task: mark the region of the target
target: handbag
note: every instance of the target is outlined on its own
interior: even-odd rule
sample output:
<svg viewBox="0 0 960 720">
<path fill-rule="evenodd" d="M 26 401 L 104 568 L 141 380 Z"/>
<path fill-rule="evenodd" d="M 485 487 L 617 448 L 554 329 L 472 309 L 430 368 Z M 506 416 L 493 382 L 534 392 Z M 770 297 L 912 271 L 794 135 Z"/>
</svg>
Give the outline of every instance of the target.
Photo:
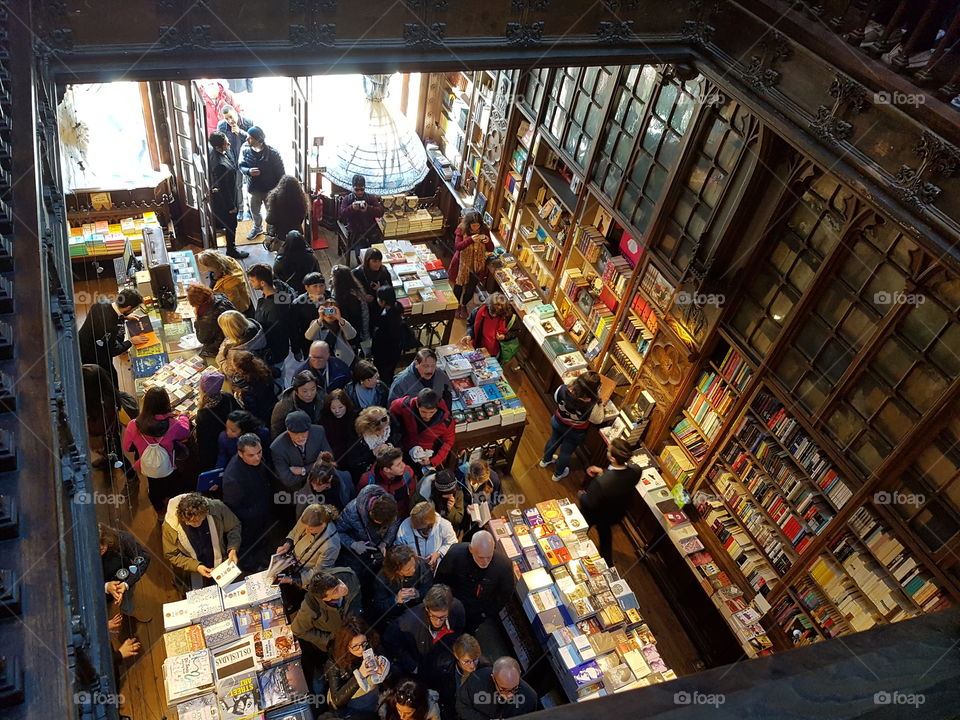
<svg viewBox="0 0 960 720">
<path fill-rule="evenodd" d="M 421 345 L 419 338 L 417 336 L 407 323 L 403 322 L 402 324 L 401 337 L 401 347 L 404 352 L 419 349 Z"/>
<path fill-rule="evenodd" d="M 499 346 L 500 350 L 499 357 L 499 361 L 502 366 L 506 366 L 516 355 L 520 348 L 520 344 L 518 336 L 500 341 Z M 508 332 L 512 330 L 516 322 L 517 318 L 516 314 L 513 314 L 507 327 Z"/>
</svg>

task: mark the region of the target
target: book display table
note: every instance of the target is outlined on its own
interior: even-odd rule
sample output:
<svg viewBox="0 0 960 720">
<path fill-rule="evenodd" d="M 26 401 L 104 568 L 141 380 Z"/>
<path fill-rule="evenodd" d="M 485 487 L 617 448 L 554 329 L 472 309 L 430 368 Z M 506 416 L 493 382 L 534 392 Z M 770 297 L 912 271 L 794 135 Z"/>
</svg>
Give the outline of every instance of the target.
<svg viewBox="0 0 960 720">
<path fill-rule="evenodd" d="M 540 502 L 533 508 L 512 510 L 507 518 L 492 518 L 490 528 L 503 552 L 512 560 L 517 581 L 516 600 L 523 612 L 509 606 L 500 614 L 524 670 L 545 654 L 569 701 L 576 702 L 674 679 L 677 675 L 665 665 L 657 649 L 656 640 L 641 616 L 639 601 L 615 568 L 608 567 L 587 535 L 588 526 L 575 503 L 565 498 Z"/>
<path fill-rule="evenodd" d="M 300 659 L 300 647 L 287 622 L 277 586 L 271 585 L 264 571 L 222 588 L 216 585 L 188 592 L 184 600 L 164 604 L 163 609 L 166 658 L 163 662 L 163 677 L 170 717 L 179 720 L 191 719 L 292 718 L 311 720 L 312 710 L 306 700 L 308 689 Z"/>
</svg>

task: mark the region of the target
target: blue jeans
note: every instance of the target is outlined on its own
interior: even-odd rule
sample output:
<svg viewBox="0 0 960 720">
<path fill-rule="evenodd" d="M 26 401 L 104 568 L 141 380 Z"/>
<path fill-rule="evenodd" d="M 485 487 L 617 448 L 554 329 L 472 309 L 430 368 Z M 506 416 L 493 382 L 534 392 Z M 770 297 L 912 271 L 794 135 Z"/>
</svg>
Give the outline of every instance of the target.
<svg viewBox="0 0 960 720">
<path fill-rule="evenodd" d="M 554 413 L 551 419 L 552 433 L 545 446 L 543 456 L 544 463 L 551 460 L 555 452 L 559 450 L 554 474 L 558 475 L 563 473 L 568 466 L 572 455 L 576 448 L 584 442 L 587 433 L 586 429 L 580 430 L 574 429 L 560 421 Z"/>
</svg>

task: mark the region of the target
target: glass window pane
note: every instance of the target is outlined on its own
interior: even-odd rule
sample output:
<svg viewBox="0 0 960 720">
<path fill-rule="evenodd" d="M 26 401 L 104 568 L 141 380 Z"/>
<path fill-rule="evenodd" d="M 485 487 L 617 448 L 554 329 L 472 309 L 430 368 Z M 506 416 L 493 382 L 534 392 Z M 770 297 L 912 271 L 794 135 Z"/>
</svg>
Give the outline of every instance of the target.
<svg viewBox="0 0 960 720">
<path fill-rule="evenodd" d="M 828 427 L 834 436 L 842 446 L 847 446 L 861 429 L 863 425 L 862 419 L 850 411 L 846 406 L 839 405 L 831 414 L 827 416 L 826 421 Z"/>
<path fill-rule="evenodd" d="M 719 201 L 721 193 L 727 179 L 727 175 L 721 170 L 713 170 L 705 186 L 704 193 L 704 200 L 712 207 L 716 207 Z"/>
<path fill-rule="evenodd" d="M 667 178 L 667 172 L 658 165 L 654 164 L 651 168 L 650 177 L 649 175 L 647 186 L 644 191 L 647 196 L 652 199 L 658 198 Z"/>
<path fill-rule="evenodd" d="M 927 349 L 943 328 L 948 321 L 947 313 L 935 302 L 931 301 L 915 305 L 897 327 L 898 334 L 905 338 L 921 351 Z"/>
<path fill-rule="evenodd" d="M 663 165 L 668 168 L 672 167 L 676 160 L 679 151 L 680 137 L 671 132 L 667 131 L 666 133 L 658 155 L 658 161 Z"/>
<path fill-rule="evenodd" d="M 930 351 L 930 358 L 948 377 L 953 378 L 960 376 L 960 324 L 954 322 L 933 346 Z"/>
<path fill-rule="evenodd" d="M 885 404 L 873 422 L 876 430 L 882 434 L 887 441 L 894 446 L 910 431 L 915 423 L 915 417 L 896 401 L 892 401 Z"/>
<path fill-rule="evenodd" d="M 671 125 L 678 133 L 683 134 L 686 130 L 693 113 L 694 104 L 691 96 L 685 93 L 680 93 L 672 116 L 670 122 Z"/>
<path fill-rule="evenodd" d="M 665 120 L 670 117 L 671 110 L 676 98 L 678 91 L 676 87 L 672 83 L 668 83 L 661 87 L 655 108 L 655 112 L 661 119 Z"/>
<path fill-rule="evenodd" d="M 914 361 L 912 352 L 905 346 L 894 338 L 889 338 L 881 347 L 875 359 L 871 364 L 871 369 L 892 385 L 896 385 L 903 376 L 908 372 Z"/>
<path fill-rule="evenodd" d="M 663 133 L 664 123 L 655 117 L 651 117 L 643 139 L 643 148 L 650 154 L 655 156 Z"/>
<path fill-rule="evenodd" d="M 918 365 L 906 378 L 900 388 L 901 392 L 910 404 L 921 414 L 927 411 L 940 397 L 946 390 L 949 384 L 941 374 L 928 365 Z"/>
</svg>

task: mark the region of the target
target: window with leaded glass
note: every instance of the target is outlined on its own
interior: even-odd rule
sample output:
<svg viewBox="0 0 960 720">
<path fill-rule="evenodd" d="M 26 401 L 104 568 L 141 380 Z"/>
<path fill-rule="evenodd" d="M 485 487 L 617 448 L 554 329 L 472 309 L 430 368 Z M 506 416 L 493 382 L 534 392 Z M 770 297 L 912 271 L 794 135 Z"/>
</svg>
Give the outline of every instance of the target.
<svg viewBox="0 0 960 720">
<path fill-rule="evenodd" d="M 612 91 L 613 78 L 618 68 L 593 66 L 584 68 L 563 68 L 556 71 L 548 98 L 544 129 L 569 156 L 581 171 L 585 168 L 590 148 L 601 128 L 605 106 Z"/>
<path fill-rule="evenodd" d="M 890 230 L 894 243 L 887 251 L 887 260 L 868 280 L 866 293 L 878 312 L 897 312 L 898 316 L 893 331 L 882 338 L 871 352 L 869 362 L 824 416 L 826 429 L 867 476 L 877 469 L 913 427 L 943 396 L 960 373 L 960 324 L 957 313 L 960 308 L 960 280 L 943 272 L 916 288 L 908 285 L 910 263 L 919 251 L 915 243 L 895 230 Z"/>
<path fill-rule="evenodd" d="M 573 107 L 578 91 L 578 81 L 582 68 L 571 67 L 567 68 L 557 68 L 548 95 L 546 113 L 543 124 L 543 130 L 558 143 L 563 136 L 563 131 Z"/>
<path fill-rule="evenodd" d="M 684 82 L 675 77 L 668 80 L 658 88 L 656 98 L 648 109 L 647 117 L 632 166 L 626 176 L 622 195 L 618 203 L 619 210 L 627 217 L 634 228 L 643 236 L 652 218 L 654 209 L 665 188 L 671 170 L 678 160 L 681 140 L 690 125 L 696 105 L 694 97 L 698 93 L 699 78 Z"/>
<path fill-rule="evenodd" d="M 605 128 L 594 169 L 592 179 L 611 202 L 615 201 L 617 190 L 626 171 L 644 116 L 646 107 L 657 81 L 657 72 L 655 66 L 632 66 L 624 72 L 616 91 L 611 117 Z"/>
<path fill-rule="evenodd" d="M 546 83 L 549 71 L 547 68 L 530 70 L 525 76 L 525 80 L 524 91 L 521 98 L 521 102 L 527 109 L 533 117 L 536 117 L 541 105 L 546 89 Z"/>
<path fill-rule="evenodd" d="M 767 353 L 775 341 L 793 308 L 809 285 L 824 259 L 838 243 L 844 223 L 843 215 L 838 209 L 849 192 L 830 176 L 821 176 L 802 196 L 779 232 L 769 242 L 770 252 L 746 285 L 741 302 L 732 320 L 733 329 L 761 356 Z"/>
<path fill-rule="evenodd" d="M 711 253 L 709 242 L 717 240 L 715 233 L 709 232 L 715 222 L 715 212 L 746 147 L 748 137 L 755 132 L 754 124 L 749 114 L 740 103 L 731 100 L 721 107 L 710 110 L 703 135 L 692 153 L 690 165 L 684 174 L 676 201 L 670 211 L 664 230 L 654 245 L 659 248 L 661 254 L 683 276 L 696 255 L 705 260 Z"/>
<path fill-rule="evenodd" d="M 900 477 L 896 490 L 889 493 L 891 507 L 910 527 L 931 551 L 939 550 L 960 532 L 960 419 L 955 419 L 934 438 Z"/>
<path fill-rule="evenodd" d="M 819 412 L 828 396 L 872 334 L 883 316 L 892 306 L 877 303 L 878 294 L 897 292 L 902 289 L 907 270 L 908 253 L 917 246 L 897 232 L 889 233 L 888 223 L 871 226 L 849 238 L 850 251 L 832 279 L 825 284 L 822 293 L 774 371 L 777 376 L 791 392 L 793 399 L 799 402 L 810 412 Z"/>
</svg>

